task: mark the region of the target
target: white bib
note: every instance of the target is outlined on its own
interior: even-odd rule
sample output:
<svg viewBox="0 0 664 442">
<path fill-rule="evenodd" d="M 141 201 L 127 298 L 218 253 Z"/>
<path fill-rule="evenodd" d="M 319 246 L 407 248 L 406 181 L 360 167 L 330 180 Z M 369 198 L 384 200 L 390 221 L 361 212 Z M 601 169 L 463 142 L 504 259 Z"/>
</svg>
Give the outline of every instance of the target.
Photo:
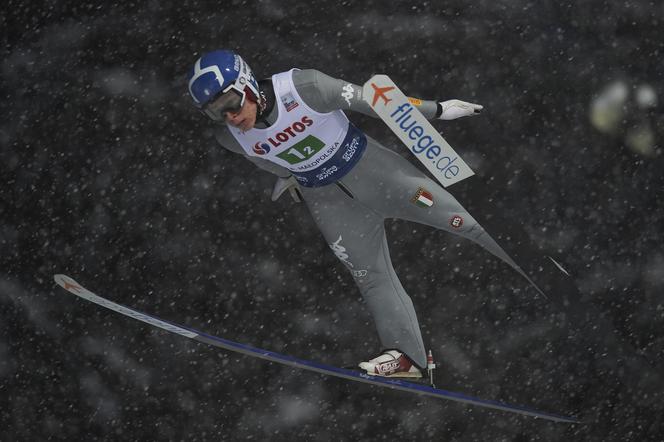
<svg viewBox="0 0 664 442">
<path fill-rule="evenodd" d="M 272 79 L 278 112 L 278 117 L 273 125 L 265 129 L 253 128 L 245 132 L 228 124 L 229 131 L 236 139 L 247 155 L 266 159 L 290 170 L 302 185 L 312 187 L 322 186 L 338 180 L 354 166 L 361 156 L 366 145 L 366 138 L 363 133 L 353 126 L 341 110 L 325 113 L 319 113 L 307 106 L 297 92 L 293 83 L 292 70 L 274 75 Z"/>
</svg>

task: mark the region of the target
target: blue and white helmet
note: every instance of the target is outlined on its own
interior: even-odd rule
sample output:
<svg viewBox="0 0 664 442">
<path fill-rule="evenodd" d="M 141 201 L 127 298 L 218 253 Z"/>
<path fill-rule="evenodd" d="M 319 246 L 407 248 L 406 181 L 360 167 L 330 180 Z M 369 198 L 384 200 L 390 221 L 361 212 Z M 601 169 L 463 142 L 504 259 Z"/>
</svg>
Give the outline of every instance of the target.
<svg viewBox="0 0 664 442">
<path fill-rule="evenodd" d="M 237 54 L 229 50 L 217 50 L 202 55 L 195 63 L 189 74 L 189 91 L 196 107 L 200 109 L 221 94 L 233 90 L 241 94 L 243 102 L 247 91 L 253 94 L 252 101 L 257 101 L 259 94 L 258 84 L 249 65 Z"/>
</svg>

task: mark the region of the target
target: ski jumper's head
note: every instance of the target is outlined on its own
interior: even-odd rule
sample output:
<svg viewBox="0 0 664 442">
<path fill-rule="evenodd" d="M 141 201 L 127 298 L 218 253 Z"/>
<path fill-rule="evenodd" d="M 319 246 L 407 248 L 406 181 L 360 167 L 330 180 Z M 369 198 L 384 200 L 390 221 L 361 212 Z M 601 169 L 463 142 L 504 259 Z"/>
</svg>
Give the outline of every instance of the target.
<svg viewBox="0 0 664 442">
<path fill-rule="evenodd" d="M 195 63 L 189 73 L 188 89 L 195 106 L 202 112 L 214 121 L 224 121 L 243 130 L 250 130 L 255 125 L 259 96 L 259 86 L 249 65 L 237 54 L 229 50 L 217 50 L 202 55 Z"/>
</svg>

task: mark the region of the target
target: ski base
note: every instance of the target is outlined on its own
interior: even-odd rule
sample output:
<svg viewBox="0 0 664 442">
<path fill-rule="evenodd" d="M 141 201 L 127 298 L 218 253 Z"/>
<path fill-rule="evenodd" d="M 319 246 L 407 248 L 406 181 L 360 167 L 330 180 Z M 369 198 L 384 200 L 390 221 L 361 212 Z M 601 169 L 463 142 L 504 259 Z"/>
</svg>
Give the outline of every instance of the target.
<svg viewBox="0 0 664 442">
<path fill-rule="evenodd" d="M 194 340 L 227 350 L 270 361 L 276 363 L 339 378 L 441 399 L 530 416 L 557 422 L 574 423 L 579 423 L 578 418 L 539 411 L 526 407 L 513 405 L 497 401 L 482 399 L 459 393 L 435 388 L 429 385 L 395 379 L 373 376 L 364 373 L 289 356 L 239 343 L 205 333 L 183 326 L 160 319 L 156 317 L 113 302 L 97 295 L 88 290 L 71 278 L 65 275 L 58 274 L 54 276 L 55 282 L 69 292 L 86 300 L 135 319 Z"/>
</svg>

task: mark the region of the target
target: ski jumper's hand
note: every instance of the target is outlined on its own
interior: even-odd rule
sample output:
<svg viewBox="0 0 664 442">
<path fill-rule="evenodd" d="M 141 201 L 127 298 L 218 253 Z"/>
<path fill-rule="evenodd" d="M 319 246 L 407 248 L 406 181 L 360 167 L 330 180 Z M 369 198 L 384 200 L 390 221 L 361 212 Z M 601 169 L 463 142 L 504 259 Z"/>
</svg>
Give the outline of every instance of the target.
<svg viewBox="0 0 664 442">
<path fill-rule="evenodd" d="M 439 103 L 442 109 L 442 112 L 438 118 L 442 120 L 453 120 L 461 117 L 477 115 L 482 111 L 483 107 L 482 105 L 461 101 L 462 100 L 452 99 Z"/>
<path fill-rule="evenodd" d="M 275 201 L 287 190 L 295 202 L 301 202 L 302 200 L 301 195 L 298 189 L 298 185 L 297 181 L 293 175 L 286 177 L 279 177 L 276 182 L 274 186 L 273 191 L 271 198 L 272 201 Z"/>
</svg>

